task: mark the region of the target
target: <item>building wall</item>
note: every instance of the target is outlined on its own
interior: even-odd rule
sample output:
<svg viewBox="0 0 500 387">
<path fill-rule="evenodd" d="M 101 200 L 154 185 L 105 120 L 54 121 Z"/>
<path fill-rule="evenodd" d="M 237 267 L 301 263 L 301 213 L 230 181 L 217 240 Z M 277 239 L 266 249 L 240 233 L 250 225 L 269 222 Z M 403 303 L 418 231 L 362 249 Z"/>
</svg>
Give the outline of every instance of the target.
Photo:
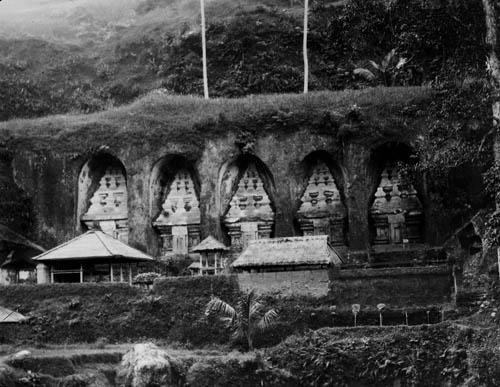
<svg viewBox="0 0 500 387">
<path fill-rule="evenodd" d="M 430 266 L 428 267 L 394 268 L 386 269 L 366 269 L 342 270 L 331 281 L 329 294 L 334 302 L 344 304 L 376 305 L 380 303 L 384 303 L 393 306 L 425 305 L 438 304 L 451 301 L 454 288 L 453 277 L 449 266 Z"/>
<path fill-rule="evenodd" d="M 280 296 L 299 295 L 318 297 L 322 297 L 326 296 L 328 292 L 329 278 L 327 270 L 306 270 L 302 271 L 293 271 L 243 274 L 237 274 L 237 279 L 241 290 L 246 291 L 254 289 L 260 294 L 279 294 Z"/>
</svg>

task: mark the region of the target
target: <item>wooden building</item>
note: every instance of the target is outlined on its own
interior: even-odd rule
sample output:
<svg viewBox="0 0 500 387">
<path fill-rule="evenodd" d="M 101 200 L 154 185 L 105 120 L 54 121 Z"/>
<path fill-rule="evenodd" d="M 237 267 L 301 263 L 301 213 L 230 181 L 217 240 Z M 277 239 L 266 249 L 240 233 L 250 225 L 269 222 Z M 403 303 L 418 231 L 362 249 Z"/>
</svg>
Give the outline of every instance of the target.
<svg viewBox="0 0 500 387">
<path fill-rule="evenodd" d="M 330 243 L 327 235 L 321 235 L 319 236 L 289 237 L 254 240 L 250 241 L 244 252 L 233 262 L 232 266 L 236 271 L 245 272 L 261 272 L 326 269 L 340 266 L 342 259 Z"/>
<path fill-rule="evenodd" d="M 42 247 L 37 245 L 4 225 L 0 224 L 0 284 L 5 285 L 17 283 L 24 281 L 28 281 L 36 276 L 36 263 L 31 259 L 35 256 L 46 250 Z"/>
<path fill-rule="evenodd" d="M 154 258 L 124 243 L 101 231 L 91 230 L 34 258 L 37 263 L 37 283 L 73 282 L 127 282 L 131 283 L 137 263 L 145 261 L 153 261 Z"/>
<path fill-rule="evenodd" d="M 18 323 L 27 320 L 28 318 L 19 313 L 6 308 L 0 306 L 0 323 Z"/>
<path fill-rule="evenodd" d="M 199 244 L 193 248 L 193 252 L 199 253 L 199 261 L 192 263 L 188 268 L 192 273 L 194 275 L 215 274 L 219 274 L 223 272 L 227 269 L 224 262 L 223 253 L 229 249 L 224 245 L 213 237 L 210 236 L 206 238 Z"/>
</svg>

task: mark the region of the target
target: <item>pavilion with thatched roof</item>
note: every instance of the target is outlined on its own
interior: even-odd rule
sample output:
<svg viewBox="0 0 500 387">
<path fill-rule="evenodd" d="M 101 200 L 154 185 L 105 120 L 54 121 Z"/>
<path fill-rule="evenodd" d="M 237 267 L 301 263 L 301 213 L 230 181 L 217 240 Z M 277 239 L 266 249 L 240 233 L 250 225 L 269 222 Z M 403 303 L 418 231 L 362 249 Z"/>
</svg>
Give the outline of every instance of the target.
<svg viewBox="0 0 500 387">
<path fill-rule="evenodd" d="M 133 270 L 133 265 L 143 261 L 153 261 L 154 258 L 126 244 L 99 230 L 91 230 L 34 258 L 37 263 L 37 283 L 72 282 L 132 282 Z"/>
<path fill-rule="evenodd" d="M 238 271 L 250 272 L 280 271 L 325 269 L 340 265 L 343 262 L 340 256 L 331 245 L 326 235 L 318 236 L 289 237 L 253 240 L 249 242 L 248 246 L 242 254 L 232 263 L 232 267 Z"/>
<path fill-rule="evenodd" d="M 31 275 L 35 273 L 36 264 L 31 258 L 46 250 L 42 247 L 37 245 L 8 227 L 4 225 L 0 224 L 0 284 L 5 284 L 16 283 L 20 281 L 29 279 Z"/>
<path fill-rule="evenodd" d="M 188 268 L 192 273 L 201 275 L 208 274 L 219 274 L 224 270 L 224 266 L 222 258 L 222 252 L 229 250 L 226 246 L 211 236 L 206 238 L 199 244 L 192 249 L 193 252 L 200 254 L 199 262 L 193 262 Z"/>
</svg>

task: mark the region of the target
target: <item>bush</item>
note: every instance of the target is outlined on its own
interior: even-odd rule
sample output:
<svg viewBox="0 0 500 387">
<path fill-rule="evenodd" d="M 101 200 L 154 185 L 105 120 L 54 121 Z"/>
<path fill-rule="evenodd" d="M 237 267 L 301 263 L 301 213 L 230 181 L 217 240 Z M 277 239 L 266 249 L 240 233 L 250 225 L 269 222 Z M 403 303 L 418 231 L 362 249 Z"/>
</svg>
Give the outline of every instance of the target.
<svg viewBox="0 0 500 387">
<path fill-rule="evenodd" d="M 141 284 L 145 284 L 149 285 L 154 283 L 153 282 L 157 279 L 161 277 L 161 274 L 154 272 L 145 272 L 147 273 L 143 273 L 136 275 L 133 279 L 133 283 Z"/>
<path fill-rule="evenodd" d="M 469 385 L 497 386 L 500 385 L 500 350 L 497 348 L 482 348 L 470 351 L 469 356 L 469 371 L 473 382 Z"/>
<path fill-rule="evenodd" d="M 241 361 L 234 359 L 228 361 L 214 360 L 199 362 L 192 365 L 188 371 L 186 379 L 190 387 L 226 387 L 239 386 L 244 387 L 265 386 L 288 387 L 298 387 L 297 380 L 288 373 L 278 369 L 274 369 L 266 366 L 260 358 Z"/>
<path fill-rule="evenodd" d="M 302 336 L 295 336 L 288 339 L 283 343 L 267 351 L 271 362 L 276 366 L 288 369 L 298 378 L 301 386 L 316 386 L 320 385 L 343 386 L 347 385 L 386 386 L 401 382 L 403 386 L 426 386 L 459 385 L 467 376 L 467 356 L 458 337 L 453 341 L 454 328 L 443 325 L 408 329 L 403 328 L 384 335 L 373 335 L 361 337 L 339 337 L 334 330 L 326 329 L 310 332 Z"/>
</svg>

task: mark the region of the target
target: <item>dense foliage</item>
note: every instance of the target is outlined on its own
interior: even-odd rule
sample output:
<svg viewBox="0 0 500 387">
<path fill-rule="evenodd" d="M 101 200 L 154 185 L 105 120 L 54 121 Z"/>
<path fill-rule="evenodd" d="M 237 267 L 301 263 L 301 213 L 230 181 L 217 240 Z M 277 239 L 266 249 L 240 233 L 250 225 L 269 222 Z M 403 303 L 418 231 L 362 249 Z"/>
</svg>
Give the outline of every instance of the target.
<svg viewBox="0 0 500 387">
<path fill-rule="evenodd" d="M 142 339 L 154 339 L 169 343 L 178 342 L 197 347 L 210 344 L 224 344 L 242 348 L 246 347 L 245 339 L 232 340 L 224 323 L 215 316 L 204 316 L 205 307 L 214 295 L 235 304 L 241 295 L 235 278 L 230 276 L 198 276 L 158 279 L 150 291 L 124 284 L 106 284 L 105 283 L 3 286 L 0 293 L 0 304 L 31 317 L 27 323 L 15 325 L 5 325 L 0 332 L 0 342 L 26 342 L 31 344 L 94 342 L 103 339 L 110 342 L 136 341 Z M 290 335 L 324 327 L 353 326 L 353 317 L 350 309 L 337 310 L 328 298 L 297 297 L 279 298 L 267 296 L 262 299 L 267 307 L 276 309 L 281 317 L 277 324 L 255 335 L 255 347 L 266 347 L 275 345 Z M 427 323 L 435 324 L 441 320 L 441 312 L 438 307 L 431 305 L 404 309 L 388 308 L 383 313 L 383 325 L 401 325 L 407 322 L 411 325 Z M 358 317 L 358 325 L 379 326 L 379 314 L 376 308 L 363 305 Z"/>
<path fill-rule="evenodd" d="M 471 344 L 470 332 L 443 325 L 437 326 L 423 326 L 419 329 L 394 331 L 384 335 L 360 338 L 352 337 L 341 340 L 327 328 L 291 338 L 267 352 L 272 363 L 280 367 L 285 367 L 298 377 L 300 386 L 386 386 L 390 385 L 411 386 L 427 386 L 460 385 L 468 375 L 467 346 Z"/>
<path fill-rule="evenodd" d="M 113 342 L 149 338 L 200 345 L 211 343 L 227 343 L 229 335 L 217 318 L 211 318 L 204 315 L 204 308 L 213 294 L 219 294 L 232 301 L 240 294 L 237 285 L 231 277 L 210 277 L 192 278 L 185 278 L 159 280 L 151 293 L 125 284 L 69 284 L 8 286 L 1 289 L 0 296 L 1 305 L 11 308 L 31 317 L 27 323 L 7 326 L 0 331 L 0 341 L 14 342 L 51 343 L 93 342 L 100 338 L 106 338 Z"/>
<path fill-rule="evenodd" d="M 249 387 L 260 386 L 293 387 L 299 386 L 295 378 L 281 370 L 270 367 L 259 358 L 241 361 L 233 360 L 223 362 L 219 360 L 214 360 L 195 363 L 188 371 L 187 376 L 187 385 L 193 387 L 230 387 L 234 386 Z"/>
<path fill-rule="evenodd" d="M 471 76 L 482 74 L 485 51 L 482 39 L 484 33 L 482 8 L 480 2 L 460 1 L 447 2 L 397 1 L 388 3 L 383 0 L 358 1 L 352 0 L 343 7 L 334 7 L 323 1 L 312 2 L 309 41 L 311 70 L 311 89 L 341 89 L 361 86 L 364 82 L 353 75 L 353 69 L 371 59 L 376 60 L 381 59 L 393 49 L 400 55 L 410 61 L 398 79 L 398 85 L 418 85 L 438 79 L 449 77 L 449 73 Z M 303 75 L 301 51 L 301 21 L 279 10 L 262 7 L 252 13 L 244 14 L 232 20 L 212 25 L 207 34 L 209 38 L 208 45 L 210 88 L 214 95 L 229 96 L 273 92 L 299 92 Z M 164 87 L 179 93 L 201 93 L 201 68 L 196 53 L 201 49 L 198 36 L 191 35 L 180 42 L 173 55 L 158 59 L 161 72 L 169 75 Z"/>
<path fill-rule="evenodd" d="M 426 127 L 416 144 L 416 158 L 415 171 L 422 176 L 426 176 L 428 198 L 433 201 L 434 213 L 428 214 L 442 225 L 451 224 L 457 229 L 481 208 L 490 205 L 492 196 L 485 195 L 485 187 L 491 184 L 491 172 L 483 178 L 482 174 L 486 173 L 493 164 L 493 144 L 494 134 L 492 130 L 491 97 L 488 85 L 482 80 L 463 80 L 456 79 L 434 84 L 434 99 L 420 113 L 424 119 Z M 443 212 L 450 215 L 445 220 L 442 216 Z"/>
<path fill-rule="evenodd" d="M 31 117 L 71 111 L 88 112 L 104 109 L 110 105 L 130 102 L 140 94 L 161 86 L 174 93 L 202 95 L 201 44 L 199 33 L 182 24 L 176 32 L 161 24 L 141 24 L 112 35 L 103 46 L 76 47 L 30 39 L 14 42 L 7 40 L 0 41 L 0 50 L 9 59 L 0 64 L 0 120 L 16 117 Z M 384 0 L 352 0 L 341 6 L 332 6 L 330 2 L 316 1 L 311 4 L 309 44 L 311 90 L 357 88 L 367 84 L 366 80 L 352 74 L 355 68 L 367 66 L 369 59 L 378 63 L 392 50 L 409 61 L 398 75 L 396 85 L 418 85 L 452 77 L 476 77 L 483 74 L 485 52 L 483 43 L 484 21 L 480 2 L 463 0 L 443 1 L 400 0 L 388 2 Z M 239 8 L 230 17 L 210 19 L 207 33 L 209 85 L 211 95 L 232 97 L 258 93 L 299 92 L 302 86 L 303 70 L 301 47 L 302 31 L 300 9 L 288 8 L 283 4 L 267 1 L 249 8 Z M 138 14 L 146 12 L 153 13 L 169 4 L 151 1 L 137 9 Z M 24 54 L 27 49 L 37 54 L 37 60 L 26 60 Z"/>
</svg>

